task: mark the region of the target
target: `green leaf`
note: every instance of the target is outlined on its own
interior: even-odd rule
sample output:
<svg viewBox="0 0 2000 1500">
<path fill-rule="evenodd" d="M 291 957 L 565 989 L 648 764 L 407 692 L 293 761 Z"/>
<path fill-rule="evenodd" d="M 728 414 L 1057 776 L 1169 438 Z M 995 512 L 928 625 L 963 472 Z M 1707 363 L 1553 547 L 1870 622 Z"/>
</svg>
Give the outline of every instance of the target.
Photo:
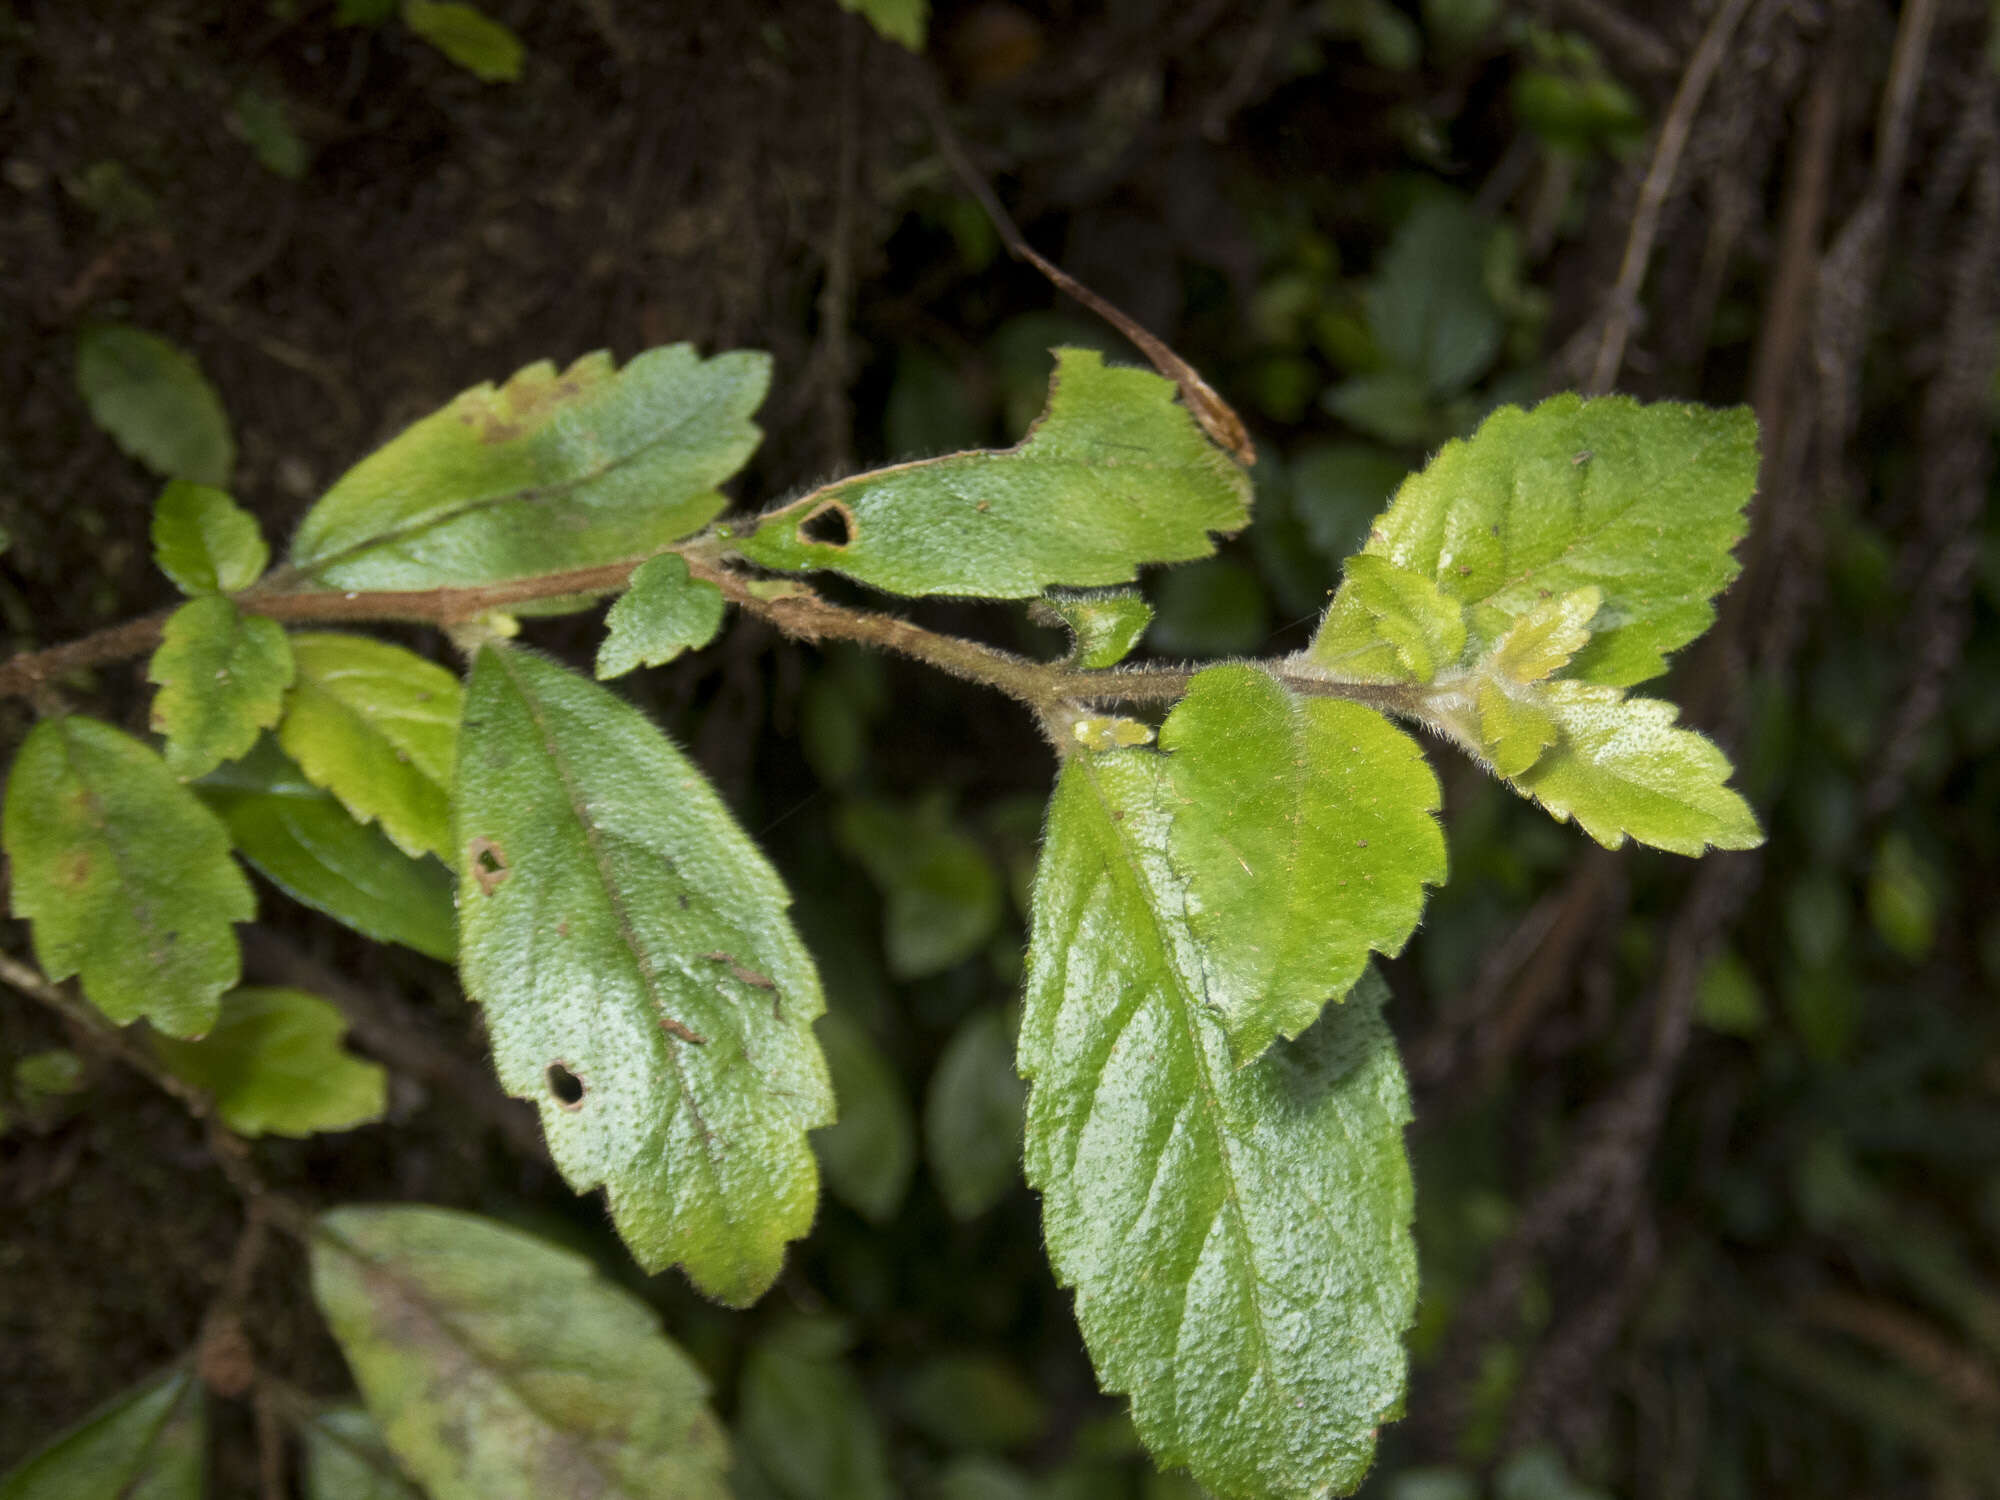
<svg viewBox="0 0 2000 1500">
<path fill-rule="evenodd" d="M 1158 617 L 1152 631 L 1152 645 L 1159 651 L 1199 656 L 1250 653 L 1262 647 L 1270 633 L 1270 615 L 1262 581 L 1253 568 L 1233 557 L 1218 557 L 1175 568 L 1160 578 L 1157 588 Z"/>
<path fill-rule="evenodd" d="M 727 1441 L 706 1402 L 708 1385 L 694 1364 L 662 1334 L 647 1304 L 603 1279 L 582 1256 L 473 1215 L 421 1207 L 345 1207 L 323 1215 L 312 1249 L 312 1290 L 384 1438 L 407 1469 L 436 1500 L 490 1500 L 493 1496 L 726 1498 Z"/>
<path fill-rule="evenodd" d="M 1094 350 L 1061 349 L 1045 415 L 1018 447 L 1000 452 L 974 452 L 909 463 L 827 486 L 761 518 L 756 529 L 736 544 L 749 560 L 780 570 L 831 569 L 893 594 L 1029 598 L 1054 585 L 1093 586 L 1130 582 L 1144 563 L 1181 561 L 1212 554 L 1211 532 L 1233 533 L 1247 523 L 1250 488 L 1246 474 L 1208 439 L 1175 397 L 1174 384 L 1145 370 L 1107 366 Z"/>
<path fill-rule="evenodd" d="M 924 46 L 929 14 L 929 0 L 839 0 L 842 10 L 863 15 L 881 36 L 914 52 L 921 52 Z"/>
<path fill-rule="evenodd" d="M 1423 375 L 1404 369 L 1386 369 L 1353 376 L 1328 389 L 1321 401 L 1328 412 L 1359 431 L 1395 445 L 1417 445 L 1430 443 L 1442 420 Z"/>
<path fill-rule="evenodd" d="M 168 482 L 155 506 L 150 530 L 156 563 L 184 594 L 235 593 L 253 583 L 264 572 L 270 553 L 254 517 L 237 506 L 225 491 L 179 479 Z"/>
<path fill-rule="evenodd" d="M 1171 820 L 1165 852 L 1188 902 L 1183 918 L 1199 949 L 1203 1013 L 1224 1030 L 1237 1065 L 1258 1057 L 1278 1036 L 1295 1037 L 1357 982 L 1373 950 L 1392 956 L 1401 950 L 1422 911 L 1426 885 L 1443 883 L 1446 867 L 1445 843 L 1435 817 L 1440 788 L 1419 747 L 1378 712 L 1332 697 L 1295 697 L 1258 666 L 1229 664 L 1199 673 L 1160 731 Z"/>
<path fill-rule="evenodd" d="M 83 1063 L 74 1052 L 64 1048 L 47 1048 L 20 1057 L 13 1065 L 13 1086 L 23 1103 L 30 1104 L 79 1092 L 85 1087 L 86 1079 Z"/>
<path fill-rule="evenodd" d="M 206 1415 L 201 1385 L 183 1370 L 175 1369 L 157 1375 L 118 1395 L 0 1479 L 0 1500 L 200 1500 L 204 1486 Z"/>
<path fill-rule="evenodd" d="M 646 351 L 617 371 L 608 352 L 586 355 L 560 374 L 547 362 L 528 366 L 499 388 L 479 385 L 412 426 L 347 472 L 306 516 L 292 547 L 292 562 L 321 585 L 349 589 L 419 589 L 480 584 L 606 564 L 657 551 L 703 527 L 727 503 L 714 487 L 738 469 L 761 435 L 749 418 L 765 395 L 770 359 L 761 353 L 733 352 L 703 361 L 684 343 Z"/>
<path fill-rule="evenodd" d="M 1440 671 L 1458 666 L 1468 638 L 1463 607 L 1443 593 L 1430 577 L 1402 568 L 1384 558 L 1363 553 L 1347 560 L 1342 591 L 1347 607 L 1330 616 L 1308 651 L 1307 660 L 1347 677 L 1430 683 Z"/>
<path fill-rule="evenodd" d="M 372 1419 L 360 1407 L 342 1406 L 321 1410 L 304 1428 L 306 1487 L 306 1500 L 425 1500 L 421 1491 L 403 1474 Z"/>
<path fill-rule="evenodd" d="M 1459 394 L 1491 366 L 1504 334 L 1504 322 L 1486 287 L 1484 257 L 1490 229 L 1470 204 L 1454 196 L 1433 195 L 1418 203 L 1395 233 L 1366 295 L 1369 323 L 1383 352 L 1400 369 L 1422 375 L 1430 393 L 1440 398 Z"/>
<path fill-rule="evenodd" d="M 691 577 L 684 557 L 669 552 L 649 560 L 634 571 L 628 589 L 611 605 L 606 618 L 608 634 L 597 656 L 596 675 L 600 680 L 612 679 L 641 665 L 656 666 L 672 660 L 684 651 L 704 647 L 720 629 L 724 613 L 724 599 L 715 584 Z"/>
<path fill-rule="evenodd" d="M 37 962 L 52 982 L 81 973 L 85 996 L 119 1025 L 144 1016 L 169 1036 L 198 1037 L 215 1022 L 219 996 L 239 980 L 240 955 L 231 923 L 251 920 L 256 906 L 249 886 L 229 855 L 229 839 L 222 825 L 149 748 L 107 724 L 76 715 L 42 722 L 27 734 L 9 775 L 4 812 L 4 847 L 11 864 L 14 914 L 31 920 Z"/>
<path fill-rule="evenodd" d="M 1261 1500 L 1348 1492 L 1367 1470 L 1379 1424 L 1399 1411 L 1407 1369 L 1401 1338 L 1414 1316 L 1417 1271 L 1411 1238 L 1412 1188 L 1401 1140 L 1409 1103 L 1393 1040 L 1378 1014 L 1384 987 L 1367 979 L 1305 1034 L 1239 1069 L 1207 998 L 1208 961 L 1186 918 L 1193 894 L 1168 859 L 1171 757 L 1134 750 L 1070 758 L 1057 785 L 1038 882 L 1019 1065 L 1032 1084 L 1027 1111 L 1027 1177 L 1042 1192 L 1046 1238 L 1058 1280 L 1076 1289 L 1077 1317 L 1105 1388 L 1131 1395 L 1134 1423 L 1162 1466 L 1184 1465 L 1216 1496 Z"/>
<path fill-rule="evenodd" d="M 285 99 L 252 87 L 239 92 L 232 107 L 231 124 L 266 169 L 287 181 L 298 181 L 304 177 L 310 161 L 310 151 L 293 126 Z"/>
<path fill-rule="evenodd" d="M 315 787 L 267 738 L 245 759 L 223 768 L 194 788 L 226 825 L 238 852 L 284 893 L 377 941 L 395 942 L 449 963 L 457 952 L 453 875 L 435 858 L 410 859 L 378 827 L 357 822 L 332 794 Z"/>
<path fill-rule="evenodd" d="M 164 735 L 166 764 L 181 780 L 193 779 L 250 750 L 262 730 L 277 725 L 294 672 L 290 645 L 282 628 L 272 619 L 242 613 L 228 597 L 211 596 L 188 601 L 170 616 L 148 668 L 147 680 L 160 686 L 152 708 L 152 728 Z"/>
<path fill-rule="evenodd" d="M 1346 443 L 1311 446 L 1295 460 L 1292 470 L 1293 504 L 1314 546 L 1332 560 L 1342 560 L 1362 544 L 1367 535 L 1370 520 L 1383 508 L 1407 474 L 1407 466 L 1392 454 L 1365 444 Z"/>
<path fill-rule="evenodd" d="M 1908 962 L 1917 963 L 1927 957 L 1936 937 L 1940 903 L 1938 889 L 1943 883 L 1905 835 L 1892 831 L 1881 840 L 1870 869 L 1866 893 L 1868 909 L 1875 929 L 1892 950 Z"/>
<path fill-rule="evenodd" d="M 1720 410 L 1668 403 L 1641 405 L 1627 398 L 1562 395 L 1527 410 L 1501 407 L 1468 440 L 1448 442 L 1423 471 L 1407 480 L 1372 529 L 1365 552 L 1427 576 L 1467 609 L 1474 641 L 1484 647 L 1547 600 L 1593 586 L 1603 595 L 1590 641 L 1570 662 L 1570 674 L 1581 681 L 1623 687 L 1662 673 L 1666 655 L 1700 635 L 1714 619 L 1710 601 L 1739 571 L 1730 550 L 1744 532 L 1743 510 L 1754 487 L 1757 469 L 1755 420 L 1747 408 Z M 1322 628 L 1337 638 L 1356 603 L 1344 588 Z"/>
<path fill-rule="evenodd" d="M 439 50 L 454 63 L 486 83 L 516 81 L 520 78 L 526 49 L 514 33 L 473 6 L 452 0 L 403 0 L 403 19 L 410 29 Z"/>
<path fill-rule="evenodd" d="M 1500 681 L 1490 679 L 1479 682 L 1474 700 L 1481 748 L 1499 775 L 1515 779 L 1527 772 L 1559 737 L 1555 719 L 1538 692 L 1511 690 Z"/>
<path fill-rule="evenodd" d="M 1073 642 L 1070 665 L 1087 670 L 1108 668 L 1125 659 L 1134 650 L 1153 618 L 1154 610 L 1135 589 L 1084 593 L 1058 592 L 1046 596 L 1045 602 L 1070 630 Z"/>
<path fill-rule="evenodd" d="M 491 646 L 481 650 L 471 680 L 459 763 L 458 830 L 467 883 L 461 903 L 461 968 L 469 993 L 484 1004 L 500 1079 L 511 1094 L 537 1101 L 553 1157 L 578 1192 L 604 1183 L 619 1233 L 649 1271 L 680 1262 L 701 1291 L 736 1306 L 754 1302 L 779 1274 L 786 1245 L 811 1227 L 819 1183 L 806 1131 L 833 1122 L 832 1090 L 810 1025 L 824 1007 L 815 969 L 786 916 L 789 893 L 701 775 L 650 722 L 607 690 L 532 654 Z"/>
<path fill-rule="evenodd" d="M 433 851 L 450 858 L 451 786 L 463 692 L 452 673 L 404 648 L 366 637 L 337 633 L 303 633 L 291 637 L 296 673 L 278 729 L 279 743 L 312 784 L 328 791 L 361 823 L 377 823 L 400 850 L 414 858 Z"/>
<path fill-rule="evenodd" d="M 894 1217 L 906 1194 L 916 1155 L 916 1130 L 900 1077 L 860 1023 L 837 1011 L 828 1011 L 817 1024 L 817 1034 L 827 1062 L 838 1110 L 837 1122 L 812 1137 L 831 1193 L 870 1222 L 880 1224 Z"/>
<path fill-rule="evenodd" d="M 740 1390 L 739 1428 L 744 1466 L 763 1481 L 764 1491 L 785 1500 L 889 1500 L 895 1493 L 880 1430 L 852 1372 L 841 1362 L 776 1338 L 755 1346 L 746 1362 Z"/>
<path fill-rule="evenodd" d="M 1014 1029 L 1013 1018 L 999 1007 L 989 1007 L 973 1014 L 957 1029 L 932 1074 L 925 1102 L 924 1127 L 926 1155 L 931 1177 L 952 1216 L 962 1221 L 976 1218 L 994 1206 L 1016 1182 L 1020 1167 L 1023 1088 L 1013 1069 Z"/>
<path fill-rule="evenodd" d="M 1590 586 L 1549 598 L 1518 617 L 1494 645 L 1490 654 L 1493 670 L 1513 682 L 1523 684 L 1537 682 L 1561 670 L 1591 639 L 1591 624 L 1602 608 L 1603 596 L 1599 588 Z"/>
<path fill-rule="evenodd" d="M 225 996 L 217 1024 L 198 1042 L 152 1037 L 153 1049 L 170 1072 L 213 1097 L 221 1121 L 240 1134 L 298 1137 L 350 1129 L 381 1119 L 387 1103 L 387 1074 L 381 1066 L 349 1055 L 341 1045 L 347 1029 L 344 1015 L 330 1003 L 296 989 L 244 988 Z"/>
<path fill-rule="evenodd" d="M 1542 804 L 1559 822 L 1571 819 L 1606 848 L 1620 848 L 1627 836 L 1654 847 L 1697 857 L 1709 848 L 1748 849 L 1764 840 L 1754 813 L 1726 783 L 1732 769 L 1723 753 L 1701 734 L 1675 727 L 1676 706 L 1659 700 L 1625 698 L 1618 690 L 1559 679 L 1546 685 L 1544 701 L 1561 735 L 1556 744 L 1514 783 Z"/>
<path fill-rule="evenodd" d="M 1024 1446 L 1039 1437 L 1048 1423 L 1048 1407 L 1038 1392 L 1013 1363 L 986 1355 L 952 1354 L 930 1359 L 913 1373 L 903 1393 L 902 1406 L 910 1422 L 932 1440 L 947 1448 L 1007 1449 Z"/>
<path fill-rule="evenodd" d="M 124 324 L 88 328 L 78 336 L 77 384 L 94 420 L 125 453 L 163 476 L 211 486 L 227 485 L 236 450 L 222 402 L 191 356 L 159 336 Z"/>
<path fill-rule="evenodd" d="M 885 895 L 884 944 L 890 974 L 899 979 L 921 978 L 950 968 L 980 951 L 995 932 L 1003 913 L 1004 893 L 999 873 L 981 847 L 951 824 L 946 806 L 937 800 L 905 810 L 880 802 L 852 802 L 840 809 L 835 829 L 842 847 L 862 864 Z"/>
</svg>

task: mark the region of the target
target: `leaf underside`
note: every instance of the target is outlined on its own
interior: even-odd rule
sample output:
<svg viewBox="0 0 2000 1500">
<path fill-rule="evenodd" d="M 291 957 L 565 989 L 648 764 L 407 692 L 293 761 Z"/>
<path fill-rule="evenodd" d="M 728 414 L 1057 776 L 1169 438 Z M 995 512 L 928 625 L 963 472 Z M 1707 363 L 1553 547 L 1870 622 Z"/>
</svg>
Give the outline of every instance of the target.
<svg viewBox="0 0 2000 1500">
<path fill-rule="evenodd" d="M 537 1101 L 552 1155 L 578 1192 L 604 1184 L 618 1229 L 639 1262 L 654 1271 L 678 1261 L 701 1291 L 736 1306 L 756 1300 L 779 1273 L 787 1243 L 811 1227 L 819 1182 L 806 1131 L 832 1122 L 834 1100 L 810 1022 L 824 1009 L 816 972 L 786 915 L 789 893 L 698 772 L 650 722 L 607 690 L 532 654 L 489 646 L 480 652 L 468 695 L 459 766 L 458 823 L 462 861 L 461 968 L 469 993 L 485 1005 L 498 1074 L 511 1094 Z"/>
<path fill-rule="evenodd" d="M 692 1362 L 660 1333 L 651 1308 L 603 1279 L 581 1256 L 472 1215 L 431 1208 L 347 1206 L 324 1215 L 312 1249 L 313 1293 L 389 1446 L 435 1500 L 490 1500 L 496 1496 L 705 1500 L 726 1498 L 727 1441 L 706 1402 L 707 1383 Z"/>
<path fill-rule="evenodd" d="M 119 1025 L 144 1017 L 169 1036 L 198 1037 L 215 1022 L 220 995 L 240 977 L 240 954 L 231 923 L 251 920 L 256 908 L 250 887 L 229 855 L 229 838 L 221 823 L 149 748 L 109 725 L 79 715 L 40 722 L 24 740 L 8 779 L 3 840 L 11 863 L 13 912 L 32 921 L 34 950 L 43 972 L 55 982 L 80 973 L 85 996 Z"/>
<path fill-rule="evenodd" d="M 480 385 L 405 431 L 343 476 L 304 519 L 292 549 L 291 562 L 323 586 L 353 589 L 418 589 L 479 584 L 595 566 L 651 553 L 702 528 L 726 503 L 714 487 L 738 469 L 760 437 L 750 418 L 769 385 L 769 357 L 751 352 L 727 353 L 702 361 L 688 344 L 647 350 L 618 371 L 607 352 L 587 355 L 560 373 L 547 361 L 524 368 L 502 386 Z"/>
<path fill-rule="evenodd" d="M 1248 475 L 1208 440 L 1187 410 L 1176 402 L 1174 384 L 1147 371 L 1106 366 L 1094 350 L 1060 349 L 1048 409 L 1021 445 L 1003 452 L 974 452 L 908 463 L 823 488 L 760 519 L 756 530 L 736 543 L 747 559 L 780 570 L 830 569 L 892 594 L 1027 598 L 1055 585 L 1096 586 L 1131 581 L 1145 563 L 1184 561 L 1213 553 L 1212 533 L 1234 533 L 1249 519 Z"/>
<path fill-rule="evenodd" d="M 1059 1281 L 1075 1288 L 1078 1319 L 1105 1388 L 1130 1395 L 1136 1427 L 1161 1463 L 1186 1466 L 1214 1494 L 1246 1500 L 1349 1492 L 1367 1470 L 1378 1424 L 1399 1410 L 1407 1367 L 1401 1341 L 1416 1305 L 1411 1183 L 1401 1140 L 1410 1105 L 1394 1042 L 1378 1013 L 1384 990 L 1371 978 L 1303 1035 L 1240 1069 L 1206 1000 L 1210 966 L 1188 923 L 1189 890 L 1169 860 L 1169 825 L 1175 802 L 1160 755 L 1133 750 L 1072 757 L 1057 785 L 1037 887 L 1019 1067 L 1032 1084 L 1027 1113 L 1027 1176 L 1043 1194 L 1046 1240 Z"/>
</svg>

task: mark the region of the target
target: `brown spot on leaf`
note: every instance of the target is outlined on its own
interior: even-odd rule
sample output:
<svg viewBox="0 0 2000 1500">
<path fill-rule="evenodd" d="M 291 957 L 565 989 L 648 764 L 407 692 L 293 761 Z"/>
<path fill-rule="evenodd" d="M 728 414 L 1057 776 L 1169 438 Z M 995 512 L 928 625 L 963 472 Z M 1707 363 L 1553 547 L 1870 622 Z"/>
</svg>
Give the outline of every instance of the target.
<svg viewBox="0 0 2000 1500">
<path fill-rule="evenodd" d="M 672 1017 L 662 1017 L 660 1021 L 661 1028 L 674 1037 L 695 1045 L 706 1045 L 707 1039 L 682 1022 Z"/>
<path fill-rule="evenodd" d="M 89 850 L 75 850 L 66 855 L 58 864 L 55 874 L 55 882 L 62 887 L 73 890 L 81 890 L 88 882 L 95 863 Z"/>
<path fill-rule="evenodd" d="M 466 865 L 479 886 L 483 895 L 490 896 L 508 879 L 511 871 L 504 849 L 495 841 L 483 836 L 475 836 L 467 845 Z"/>
<path fill-rule="evenodd" d="M 736 961 L 734 955 L 720 951 L 703 954 L 708 961 L 723 964 L 738 981 L 752 987 L 767 990 L 776 990 L 776 984 L 771 978 Z"/>
</svg>

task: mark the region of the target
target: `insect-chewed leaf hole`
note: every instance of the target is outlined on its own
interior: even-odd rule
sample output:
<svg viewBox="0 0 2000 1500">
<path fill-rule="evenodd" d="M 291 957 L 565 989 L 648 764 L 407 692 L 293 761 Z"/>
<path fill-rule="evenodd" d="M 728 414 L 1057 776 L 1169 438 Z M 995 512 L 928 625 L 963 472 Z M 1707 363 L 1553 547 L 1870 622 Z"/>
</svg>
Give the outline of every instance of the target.
<svg viewBox="0 0 2000 1500">
<path fill-rule="evenodd" d="M 510 870 L 505 850 L 496 842 L 483 836 L 478 836 L 469 841 L 466 853 L 466 866 L 484 895 L 490 896 L 508 877 Z"/>
<path fill-rule="evenodd" d="M 550 1093 L 563 1109 L 574 1110 L 580 1108 L 586 1091 L 585 1082 L 560 1061 L 550 1063 L 546 1071 L 546 1080 Z"/>
<path fill-rule="evenodd" d="M 855 529 L 851 512 L 839 502 L 828 502 L 801 521 L 797 529 L 799 538 L 803 542 L 840 548 L 848 546 L 853 539 Z"/>
</svg>

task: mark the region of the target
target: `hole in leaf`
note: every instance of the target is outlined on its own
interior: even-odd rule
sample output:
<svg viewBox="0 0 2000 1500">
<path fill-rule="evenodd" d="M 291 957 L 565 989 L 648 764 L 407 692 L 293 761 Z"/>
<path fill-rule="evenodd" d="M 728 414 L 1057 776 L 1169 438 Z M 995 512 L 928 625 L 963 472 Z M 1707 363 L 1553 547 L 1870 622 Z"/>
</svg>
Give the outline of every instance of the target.
<svg viewBox="0 0 2000 1500">
<path fill-rule="evenodd" d="M 851 513 L 840 502 L 828 502 L 805 518 L 797 528 L 799 539 L 805 543 L 844 548 L 852 542 L 855 529 Z"/>
<path fill-rule="evenodd" d="M 561 1061 L 550 1063 L 546 1073 L 546 1079 L 550 1092 L 564 1109 L 573 1110 L 580 1108 L 586 1091 L 584 1081 L 572 1072 Z"/>
<path fill-rule="evenodd" d="M 503 848 L 494 841 L 482 836 L 476 836 L 468 843 L 466 862 L 483 895 L 491 895 L 509 876 L 510 868 Z"/>
</svg>

